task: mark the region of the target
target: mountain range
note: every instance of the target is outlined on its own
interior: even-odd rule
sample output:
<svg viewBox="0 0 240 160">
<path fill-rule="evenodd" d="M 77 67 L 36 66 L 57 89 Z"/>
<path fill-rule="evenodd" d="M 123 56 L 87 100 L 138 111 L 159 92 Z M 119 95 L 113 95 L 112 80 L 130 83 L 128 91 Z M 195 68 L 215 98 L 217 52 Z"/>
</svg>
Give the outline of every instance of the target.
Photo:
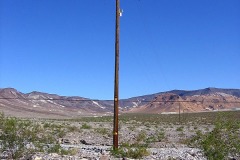
<svg viewBox="0 0 240 160">
<path fill-rule="evenodd" d="M 113 112 L 113 100 L 97 100 L 76 96 L 60 96 L 56 94 L 50 94 L 36 91 L 29 93 L 22 93 L 13 88 L 2 88 L 0 91 L 0 112 L 4 112 L 5 115 L 20 117 L 43 118 L 74 118 L 82 116 L 88 116 L 111 115 Z M 181 112 L 200 112 L 205 111 L 228 110 L 235 110 L 240 109 L 240 89 L 231 89 L 209 88 L 189 91 L 181 90 L 174 90 L 165 92 L 161 92 L 153 94 L 134 97 L 127 99 L 123 99 L 119 101 L 119 107 L 120 113 L 174 113 L 179 111 L 179 107 Z"/>
</svg>

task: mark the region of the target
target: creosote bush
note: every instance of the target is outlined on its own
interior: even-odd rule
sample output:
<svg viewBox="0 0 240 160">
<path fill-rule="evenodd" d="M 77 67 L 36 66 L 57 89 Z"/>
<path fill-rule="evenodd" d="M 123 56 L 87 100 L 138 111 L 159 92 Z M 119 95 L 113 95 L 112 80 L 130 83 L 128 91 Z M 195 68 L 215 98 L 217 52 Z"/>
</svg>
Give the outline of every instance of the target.
<svg viewBox="0 0 240 160">
<path fill-rule="evenodd" d="M 181 132 L 183 131 L 184 127 L 185 126 L 181 126 L 177 128 L 176 131 Z"/>
<path fill-rule="evenodd" d="M 82 123 L 81 129 L 90 129 L 93 128 L 89 125 L 85 123 L 83 125 Z"/>
<path fill-rule="evenodd" d="M 124 157 L 137 159 L 142 158 L 149 155 L 149 151 L 148 153 L 147 148 L 148 147 L 140 145 L 137 143 L 131 145 L 127 143 L 123 143 L 119 148 L 114 150 L 112 149 L 111 151 L 112 155 L 119 158 L 123 158 Z"/>
<path fill-rule="evenodd" d="M 48 123 L 41 125 L 35 122 L 35 123 L 29 120 L 23 120 L 16 118 L 9 117 L 5 117 L 3 113 L 0 113 L 0 153 L 6 151 L 10 153 L 11 153 L 11 158 L 16 159 L 18 159 L 26 155 L 36 152 L 49 152 L 47 153 L 53 152 L 61 154 L 64 153 L 64 154 L 68 153 L 68 151 L 61 148 L 61 147 L 58 143 L 58 139 L 64 135 L 65 135 L 65 131 L 59 126 L 58 125 L 52 126 Z"/>
<path fill-rule="evenodd" d="M 202 148 L 205 154 L 208 158 L 208 159 L 213 160 L 217 159 L 220 160 L 227 159 L 228 156 L 231 156 L 236 157 L 240 152 L 240 122 L 238 121 L 223 118 L 227 116 L 220 114 L 215 123 L 215 127 L 211 132 L 204 134 L 200 131 L 199 130 L 196 132 L 196 136 L 193 137 L 187 144 Z"/>
<path fill-rule="evenodd" d="M 136 137 L 136 141 L 139 142 L 144 142 L 146 140 L 147 136 L 145 131 L 141 131 Z"/>
<path fill-rule="evenodd" d="M 110 138 L 111 134 L 111 131 L 106 128 L 95 128 L 94 131 L 100 134 L 104 135 L 108 135 Z"/>
<path fill-rule="evenodd" d="M 147 136 L 146 141 L 146 143 L 160 142 L 166 140 L 165 133 L 166 132 L 160 131 L 158 132 L 156 132 L 155 135 L 149 136 Z"/>
</svg>

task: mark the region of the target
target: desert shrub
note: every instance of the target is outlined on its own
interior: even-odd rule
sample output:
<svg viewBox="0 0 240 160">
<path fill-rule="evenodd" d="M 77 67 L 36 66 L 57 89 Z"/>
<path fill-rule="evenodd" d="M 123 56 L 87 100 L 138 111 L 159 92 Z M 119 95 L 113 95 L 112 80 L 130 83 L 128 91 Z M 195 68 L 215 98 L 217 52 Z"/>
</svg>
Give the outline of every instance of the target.
<svg viewBox="0 0 240 160">
<path fill-rule="evenodd" d="M 85 123 L 81 126 L 81 129 L 90 129 L 93 128 L 89 125 Z"/>
<path fill-rule="evenodd" d="M 157 133 L 157 139 L 158 141 L 162 141 L 165 137 L 165 132 L 163 131 L 161 131 Z"/>
<path fill-rule="evenodd" d="M 108 129 L 106 128 L 95 128 L 94 131 L 100 134 L 105 135 L 109 135 L 110 133 Z"/>
<path fill-rule="evenodd" d="M 31 127 L 31 123 L 29 122 L 19 121 L 18 119 L 14 118 L 6 118 L 2 116 L 1 117 L 1 132 L 0 136 L 1 144 L 1 149 L 2 151 L 6 150 L 11 153 L 11 155 L 13 159 L 17 159 L 19 157 L 23 156 L 23 153 L 26 153 L 25 154 L 32 151 L 32 149 L 27 150 L 25 149 L 25 145 L 31 140 L 35 140 L 36 138 L 33 131 L 30 131 L 34 129 L 32 128 Z"/>
<path fill-rule="evenodd" d="M 60 144 L 53 144 L 55 145 L 50 145 L 48 149 L 46 151 L 49 153 L 57 153 L 61 155 L 73 155 L 77 154 L 77 150 L 75 149 L 65 149 L 60 146 Z"/>
<path fill-rule="evenodd" d="M 64 130 L 59 130 L 58 134 L 59 138 L 63 138 L 66 134 L 66 131 Z"/>
<path fill-rule="evenodd" d="M 137 128 L 133 125 L 129 126 L 128 125 L 128 129 L 131 131 L 133 131 Z"/>
<path fill-rule="evenodd" d="M 70 133 L 71 132 L 75 132 L 79 131 L 79 128 L 75 126 L 69 126 L 67 127 Z"/>
<path fill-rule="evenodd" d="M 125 143 L 117 149 L 114 150 L 113 148 L 111 151 L 112 155 L 118 158 L 124 158 L 122 157 L 130 158 L 139 159 L 149 155 L 149 152 L 148 152 L 146 147 L 136 144 L 130 145 L 127 143 Z"/>
<path fill-rule="evenodd" d="M 45 128 L 49 128 L 51 125 L 48 123 L 44 123 L 43 127 Z"/>
<path fill-rule="evenodd" d="M 211 160 L 216 160 L 214 159 L 222 160 L 228 157 L 229 156 L 233 156 L 233 157 L 240 153 L 240 125 L 239 121 L 230 120 L 224 118 L 224 115 L 220 115 L 215 122 L 215 127 L 211 132 L 204 134 L 201 133 L 201 131 L 197 131 L 195 136 L 189 141 L 189 145 L 193 145 L 202 148 L 206 156 Z"/>
<path fill-rule="evenodd" d="M 156 136 L 148 136 L 146 140 L 146 144 L 147 143 L 157 142 L 157 140 Z"/>
<path fill-rule="evenodd" d="M 60 144 L 57 144 L 53 145 L 50 147 L 49 148 L 47 151 L 50 153 L 60 153 L 61 152 L 61 148 Z"/>
<path fill-rule="evenodd" d="M 60 150 L 60 154 L 63 155 L 76 155 L 77 153 L 77 149 L 71 148 L 73 149 L 65 149 L 61 148 Z"/>
<path fill-rule="evenodd" d="M 149 136 L 146 138 L 146 142 L 148 143 L 157 142 L 161 142 L 164 138 L 165 140 L 165 132 L 161 131 L 157 132 L 156 131 L 155 135 Z"/>
<path fill-rule="evenodd" d="M 141 131 L 136 137 L 136 141 L 138 142 L 142 142 L 145 141 L 147 136 L 146 137 L 146 132 L 145 131 Z"/>
<path fill-rule="evenodd" d="M 11 155 L 12 156 L 8 158 L 18 159 L 23 156 L 35 152 L 43 152 L 41 151 L 52 152 L 61 153 L 62 150 L 60 145 L 57 143 L 60 136 L 61 135 L 62 136 L 63 129 L 60 128 L 55 126 L 55 128 L 49 127 L 48 123 L 44 126 L 38 124 L 38 123 L 27 120 L 23 120 L 16 118 L 9 117 L 5 117 L 1 112 L 0 114 L 0 152 L 6 151 L 10 153 Z M 43 147 L 49 144 L 51 144 L 47 149 L 47 150 Z"/>
<path fill-rule="evenodd" d="M 181 132 L 182 132 L 184 128 L 185 127 L 181 126 L 177 128 L 176 131 Z"/>
</svg>

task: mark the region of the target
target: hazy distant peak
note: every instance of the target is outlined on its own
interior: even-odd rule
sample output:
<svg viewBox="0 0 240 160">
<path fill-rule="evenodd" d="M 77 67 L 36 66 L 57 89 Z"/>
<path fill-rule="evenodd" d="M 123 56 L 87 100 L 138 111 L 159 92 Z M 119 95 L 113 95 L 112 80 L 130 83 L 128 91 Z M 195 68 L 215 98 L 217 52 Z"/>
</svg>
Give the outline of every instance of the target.
<svg viewBox="0 0 240 160">
<path fill-rule="evenodd" d="M 0 96 L 6 98 L 25 98 L 23 94 L 15 89 L 13 88 L 1 88 L 0 91 Z"/>
</svg>

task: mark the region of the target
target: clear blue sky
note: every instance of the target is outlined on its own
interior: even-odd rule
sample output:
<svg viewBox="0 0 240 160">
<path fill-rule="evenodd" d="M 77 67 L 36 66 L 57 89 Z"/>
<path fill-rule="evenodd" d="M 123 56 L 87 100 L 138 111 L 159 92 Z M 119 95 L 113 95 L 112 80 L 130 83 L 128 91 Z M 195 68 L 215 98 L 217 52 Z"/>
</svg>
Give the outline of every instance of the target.
<svg viewBox="0 0 240 160">
<path fill-rule="evenodd" d="M 120 0 L 124 12 L 121 18 L 120 53 L 120 98 L 125 98 L 175 89 L 194 90 L 208 87 L 231 88 L 240 88 L 240 0 Z M 33 91 L 39 91 L 64 95 L 72 95 L 100 99 L 113 99 L 114 58 L 115 0 L 0 0 L 0 88 L 11 87 L 25 93 Z"/>
</svg>

